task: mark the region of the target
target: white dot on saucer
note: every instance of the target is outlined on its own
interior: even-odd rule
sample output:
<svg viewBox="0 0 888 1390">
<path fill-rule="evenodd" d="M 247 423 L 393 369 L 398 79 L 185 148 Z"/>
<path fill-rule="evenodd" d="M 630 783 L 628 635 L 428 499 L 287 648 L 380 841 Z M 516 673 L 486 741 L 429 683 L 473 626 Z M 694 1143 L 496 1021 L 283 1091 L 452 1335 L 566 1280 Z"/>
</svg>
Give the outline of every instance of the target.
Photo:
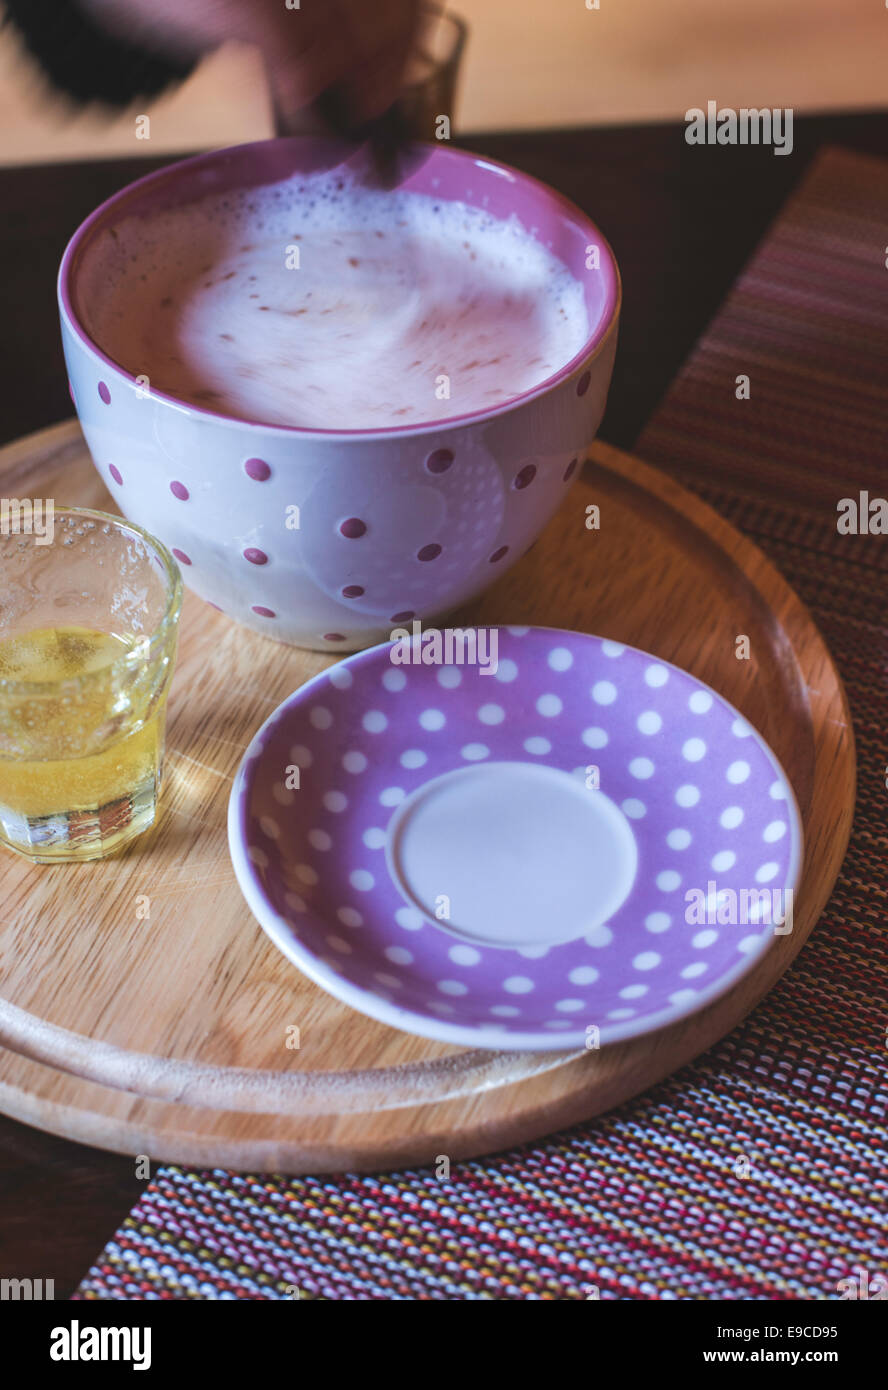
<svg viewBox="0 0 888 1390">
<path fill-rule="evenodd" d="M 320 730 L 326 730 L 333 724 L 333 716 L 328 708 L 321 706 L 314 706 L 310 712 L 309 716 L 309 720 L 312 726 Z"/>
<path fill-rule="evenodd" d="M 374 875 L 367 870 L 363 869 L 352 870 L 349 876 L 349 881 L 356 890 L 364 892 L 370 891 L 374 887 L 375 883 Z"/>
<path fill-rule="evenodd" d="M 333 841 L 329 833 L 321 829 L 311 829 L 308 834 L 308 843 L 315 849 L 321 851 L 328 851 L 332 846 Z"/>
<path fill-rule="evenodd" d="M 578 966 L 571 970 L 568 975 L 568 980 L 575 985 L 585 985 L 593 983 L 599 978 L 599 972 L 595 967 L 589 966 Z"/>
<path fill-rule="evenodd" d="M 352 907 L 345 906 L 338 909 L 336 914 L 340 922 L 349 927 L 356 928 L 362 926 L 364 920 L 362 914 Z"/>
<path fill-rule="evenodd" d="M 462 681 L 462 674 L 460 670 L 451 664 L 442 668 L 437 674 L 437 680 L 441 687 L 445 689 L 453 689 L 458 687 Z"/>
<path fill-rule="evenodd" d="M 387 807 L 392 807 L 398 805 L 404 798 L 406 794 L 403 788 L 392 786 L 385 789 L 380 793 L 379 800 L 381 804 Z"/>
<path fill-rule="evenodd" d="M 293 911 L 301 913 L 307 911 L 307 905 L 304 899 L 298 894 L 288 891 L 285 895 L 285 902 Z"/>
<path fill-rule="evenodd" d="M 365 713 L 362 720 L 363 727 L 367 732 L 374 733 L 379 733 L 385 730 L 388 725 L 388 719 L 380 710 L 370 710 Z"/>
<path fill-rule="evenodd" d="M 281 783 L 275 783 L 272 787 L 272 794 L 275 800 L 281 805 L 287 806 L 292 804 L 295 799 L 295 792 Z"/>
<path fill-rule="evenodd" d="M 611 943 L 613 939 L 613 931 L 605 924 L 600 924 L 591 930 L 584 938 L 587 944 L 594 948 L 601 948 L 605 947 Z"/>
<path fill-rule="evenodd" d="M 756 870 L 755 877 L 756 882 L 761 883 L 769 882 L 775 878 L 779 872 L 779 865 L 775 862 L 771 861 L 764 864 Z"/>
<path fill-rule="evenodd" d="M 441 729 L 444 725 L 446 721 L 443 712 L 434 708 L 428 708 L 421 713 L 419 717 L 419 722 L 422 727 L 428 731 L 436 731 Z"/>
<path fill-rule="evenodd" d="M 704 962 L 694 962 L 683 968 L 680 973 L 681 977 L 685 979 L 689 979 L 696 978 L 705 973 L 709 966 Z"/>
<path fill-rule="evenodd" d="M 697 992 L 691 989 L 683 989 L 675 992 L 669 996 L 669 1002 L 676 1007 L 683 1007 L 694 1002 L 697 998 Z"/>
<path fill-rule="evenodd" d="M 386 839 L 385 831 L 378 827 L 370 827 L 364 833 L 362 837 L 364 844 L 371 849 L 380 849 L 385 845 Z"/>
<path fill-rule="evenodd" d="M 779 781 L 775 781 L 769 789 L 769 796 L 775 800 L 782 800 L 786 799 L 786 790 L 784 784 Z"/>
<path fill-rule="evenodd" d="M 629 798 L 623 801 L 621 808 L 626 816 L 632 819 L 642 819 L 646 814 L 646 807 L 643 802 L 636 798 Z"/>
<path fill-rule="evenodd" d="M 403 981 L 394 975 L 383 972 L 375 972 L 373 978 L 386 988 L 399 989 L 403 987 Z"/>
<path fill-rule="evenodd" d="M 721 872 L 725 872 L 731 869 L 735 865 L 737 857 L 733 851 L 729 850 L 723 850 L 716 853 L 712 858 L 710 862 L 712 869 Z"/>
<path fill-rule="evenodd" d="M 669 847 L 675 850 L 684 850 L 690 845 L 692 838 L 691 834 L 687 829 L 681 828 L 677 828 L 670 831 L 666 837 L 666 841 Z"/>
<path fill-rule="evenodd" d="M 546 1029 L 554 1031 L 563 1030 L 571 1027 L 570 1021 L 566 1019 L 559 1019 L 555 1020 L 546 1020 L 543 1025 Z"/>
<path fill-rule="evenodd" d="M 743 720 L 737 717 L 732 723 L 732 733 L 739 738 L 746 738 L 752 735 L 752 728 Z"/>
<path fill-rule="evenodd" d="M 310 749 L 304 745 L 294 745 L 290 748 L 289 755 L 290 762 L 303 769 L 312 765 L 313 761 L 313 755 Z"/>
<path fill-rule="evenodd" d="M 601 680 L 596 682 L 591 691 L 592 700 L 601 705 L 610 705 L 617 699 L 617 691 L 616 687 L 611 681 Z"/>
<path fill-rule="evenodd" d="M 526 739 L 523 745 L 525 751 L 531 754 L 541 756 L 548 754 L 551 750 L 552 745 L 548 739 L 540 736 L 534 736 Z"/>
<path fill-rule="evenodd" d="M 489 749 L 486 745 L 479 743 L 471 743 L 464 746 L 461 750 L 461 756 L 468 761 L 480 761 L 489 755 Z"/>
<path fill-rule="evenodd" d="M 674 891 L 681 884 L 681 876 L 677 871 L 669 869 L 662 871 L 657 875 L 656 880 L 657 887 L 664 892 Z"/>
<path fill-rule="evenodd" d="M 606 1017 L 611 1020 L 618 1021 L 628 1019 L 635 1016 L 635 1010 L 628 1008 L 618 1008 L 608 1012 Z"/>
<path fill-rule="evenodd" d="M 574 999 L 566 999 L 556 1002 L 554 1006 L 557 1011 L 566 1013 L 579 1011 L 586 1007 L 584 1000 Z"/>
<path fill-rule="evenodd" d="M 647 735 L 652 735 L 657 733 L 662 727 L 662 717 L 655 711 L 644 711 L 638 718 L 637 723 L 637 727 L 640 732 Z"/>
<path fill-rule="evenodd" d="M 629 762 L 629 772 L 635 778 L 641 780 L 647 780 L 652 776 L 655 770 L 655 766 L 651 759 L 644 757 L 636 757 Z"/>
<path fill-rule="evenodd" d="M 281 832 L 278 823 L 274 818 L 267 816 L 262 816 L 259 820 L 259 825 L 261 830 L 268 838 L 276 840 L 280 837 Z"/>
<path fill-rule="evenodd" d="M 548 717 L 554 717 L 561 713 L 563 706 L 562 700 L 556 695 L 552 693 L 546 693 L 539 697 L 536 704 L 536 709 L 541 716 Z"/>
<path fill-rule="evenodd" d="M 421 913 L 416 909 L 408 906 L 404 906 L 396 910 L 395 915 L 395 919 L 398 925 L 407 930 L 413 931 L 421 929 L 424 924 L 424 919 Z"/>
<path fill-rule="evenodd" d="M 414 956 L 412 952 L 404 947 L 398 946 L 387 946 L 384 951 L 384 955 L 391 963 L 399 965 L 409 965 L 414 961 Z"/>
<path fill-rule="evenodd" d="M 512 636 L 521 637 L 526 635 L 530 630 L 529 626 L 515 625 L 507 626 L 507 630 Z"/>
<path fill-rule="evenodd" d="M 407 679 L 406 675 L 402 670 L 392 669 L 385 672 L 382 678 L 382 684 L 389 692 L 396 693 L 402 690 L 407 685 Z"/>
<path fill-rule="evenodd" d="M 562 647 L 558 647 L 551 650 L 548 656 L 548 665 L 554 671 L 562 672 L 568 670 L 573 664 L 573 656 L 569 649 Z"/>
<path fill-rule="evenodd" d="M 442 980 L 437 983 L 436 987 L 441 992 L 453 996 L 465 995 L 468 991 L 468 986 L 464 983 L 460 981 L 450 980 Z"/>
<path fill-rule="evenodd" d="M 326 942 L 329 947 L 341 954 L 351 954 L 353 950 L 352 945 L 347 941 L 341 937 L 334 935 L 330 935 L 326 937 Z"/>
<path fill-rule="evenodd" d="M 658 664 L 652 664 L 645 669 L 644 678 L 647 685 L 652 688 L 658 688 L 663 686 L 668 679 L 669 673 L 666 667 Z"/>
<path fill-rule="evenodd" d="M 763 833 L 763 839 L 769 843 L 773 843 L 781 839 L 786 832 L 787 827 L 785 822 L 780 820 L 771 822 L 767 825 Z"/>
<path fill-rule="evenodd" d="M 594 749 L 599 749 L 607 745 L 608 741 L 608 734 L 604 729 L 596 726 L 592 726 L 585 729 L 581 735 L 583 743 L 587 746 Z"/>
<path fill-rule="evenodd" d="M 491 1006 L 489 1012 L 498 1017 L 507 1018 L 520 1016 L 521 1010 L 515 1006 L 500 1004 Z"/>
<path fill-rule="evenodd" d="M 368 760 L 365 754 L 356 750 L 345 752 L 342 759 L 342 764 L 345 770 L 353 774 L 357 774 L 365 770 L 368 765 Z"/>
<path fill-rule="evenodd" d="M 476 965 L 481 959 L 481 952 L 474 948 L 467 945 L 458 945 L 451 948 L 448 952 L 449 958 L 455 963 L 466 966 Z"/>
<path fill-rule="evenodd" d="M 642 984 L 634 984 L 622 988 L 619 992 L 619 997 L 626 999 L 640 998 L 649 992 L 649 986 Z"/>
<path fill-rule="evenodd" d="M 406 768 L 411 769 L 419 768 L 424 765 L 428 760 L 428 756 L 424 751 L 417 749 L 409 749 L 400 755 L 400 764 Z"/>
<path fill-rule="evenodd" d="M 455 1011 L 453 1006 L 444 1001 L 432 1000 L 427 1003 L 428 1008 L 438 1014 L 443 1015 L 452 1015 Z"/>
<path fill-rule="evenodd" d="M 671 924 L 671 919 L 670 915 L 661 911 L 648 914 L 645 919 L 645 928 L 649 931 L 656 934 L 660 933 L 668 929 Z"/>
<path fill-rule="evenodd" d="M 510 658 L 506 658 L 498 661 L 497 668 L 494 674 L 496 679 L 505 683 L 509 683 L 515 680 L 518 674 L 518 668 L 516 663 Z"/>
<path fill-rule="evenodd" d="M 692 693 L 688 702 L 690 710 L 694 713 L 702 714 L 708 712 L 712 705 L 713 701 L 713 697 L 708 691 L 698 690 Z"/>
<path fill-rule="evenodd" d="M 318 875 L 312 866 L 305 864 L 297 864 L 293 870 L 294 875 L 303 883 L 309 886 L 317 885 L 318 879 Z"/>
<path fill-rule="evenodd" d="M 549 945 L 534 945 L 517 948 L 517 953 L 523 957 L 529 959 L 539 959 L 545 957 L 549 951 Z"/>
<path fill-rule="evenodd" d="M 602 654 L 607 657 L 613 659 L 622 655 L 625 650 L 625 645 L 608 639 L 602 641 L 601 646 Z"/>
<path fill-rule="evenodd" d="M 738 944 L 738 951 L 744 954 L 749 954 L 756 950 L 761 943 L 761 937 L 754 935 L 748 935 L 741 940 Z"/>
<path fill-rule="evenodd" d="M 700 932 L 696 933 L 692 939 L 692 943 L 695 949 L 703 949 L 713 944 L 718 938 L 718 932 L 711 929 L 707 929 Z"/>
<path fill-rule="evenodd" d="M 477 717 L 483 724 L 491 726 L 501 724 L 505 718 L 505 712 L 501 705 L 493 703 L 489 703 L 480 707 L 477 713 Z"/>
<path fill-rule="evenodd" d="M 685 759 L 690 762 L 699 762 L 705 756 L 706 750 L 706 744 L 700 737 L 693 737 L 685 741 L 682 748 L 682 754 Z"/>
<path fill-rule="evenodd" d="M 741 807 L 735 806 L 730 806 L 721 813 L 719 820 L 720 825 L 726 829 L 731 829 L 735 828 L 741 824 L 744 818 L 744 813 Z"/>
<path fill-rule="evenodd" d="M 689 808 L 694 806 L 700 801 L 700 793 L 699 788 L 691 784 L 686 784 L 679 787 L 675 794 L 675 800 L 678 805 L 684 808 Z"/>
<path fill-rule="evenodd" d="M 524 976 L 510 976 L 503 983 L 503 989 L 507 992 L 515 994 L 523 994 L 532 991 L 534 987 L 532 980 Z"/>
<path fill-rule="evenodd" d="M 341 664 L 333 667 L 329 672 L 328 677 L 331 684 L 336 688 L 340 690 L 350 689 L 353 684 L 354 678 L 352 672 L 345 666 Z"/>
<path fill-rule="evenodd" d="M 740 784 L 746 781 L 750 774 L 750 766 L 745 760 L 736 760 L 729 765 L 726 775 L 728 781 L 733 784 Z"/>
</svg>

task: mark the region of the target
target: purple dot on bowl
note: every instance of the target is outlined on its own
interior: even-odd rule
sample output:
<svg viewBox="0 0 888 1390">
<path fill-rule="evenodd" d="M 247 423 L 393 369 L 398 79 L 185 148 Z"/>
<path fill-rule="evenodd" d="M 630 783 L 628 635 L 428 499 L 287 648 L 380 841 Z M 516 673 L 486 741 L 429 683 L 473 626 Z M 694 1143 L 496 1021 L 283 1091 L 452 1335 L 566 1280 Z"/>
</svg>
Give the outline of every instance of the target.
<svg viewBox="0 0 888 1390">
<path fill-rule="evenodd" d="M 435 559 L 441 554 L 442 548 L 440 544 L 435 543 L 431 543 L 422 547 L 417 553 L 417 560 L 427 562 Z"/>
<path fill-rule="evenodd" d="M 109 472 L 111 477 L 118 485 L 122 485 L 122 476 L 116 465 L 109 465 Z"/>
<path fill-rule="evenodd" d="M 400 623 L 412 620 L 415 616 L 415 610 L 406 610 L 392 615 L 390 621 Z"/>
<path fill-rule="evenodd" d="M 568 481 L 572 476 L 577 468 L 578 458 L 574 457 L 570 462 L 567 467 L 563 476 L 563 481 Z"/>
<path fill-rule="evenodd" d="M 345 520 L 341 523 L 339 528 L 340 532 L 345 538 L 352 539 L 357 539 L 361 537 L 366 533 L 367 527 L 365 522 L 356 517 L 352 517 Z"/>
<path fill-rule="evenodd" d="M 365 589 L 359 585 L 347 585 L 342 590 L 342 597 L 349 599 L 359 598 L 364 595 Z"/>
<path fill-rule="evenodd" d="M 327 633 L 323 635 L 323 640 L 331 642 L 340 642 L 345 640 L 345 638 L 342 634 L 334 633 Z"/>
<path fill-rule="evenodd" d="M 442 448 L 434 451 L 427 457 L 425 466 L 430 473 L 435 474 L 440 474 L 448 470 L 454 461 L 454 455 L 452 451 L 446 448 Z"/>
<path fill-rule="evenodd" d="M 262 617 L 272 618 L 276 617 L 275 611 L 260 605 L 253 605 L 251 611 Z"/>
<path fill-rule="evenodd" d="M 535 477 L 537 472 L 536 465 L 532 464 L 527 464 L 518 472 L 513 481 L 513 488 L 517 490 L 522 490 L 529 486 Z"/>
<path fill-rule="evenodd" d="M 256 481 L 265 481 L 271 476 L 271 468 L 264 460 L 257 458 L 250 458 L 245 461 L 244 467 L 245 471 L 250 478 Z"/>
<path fill-rule="evenodd" d="M 184 501 L 189 499 L 190 494 L 186 486 L 179 481 L 174 481 L 170 483 L 170 492 L 178 499 Z"/>
<path fill-rule="evenodd" d="M 173 547 L 172 552 L 176 559 L 182 563 L 190 566 L 192 562 L 188 555 L 180 549 Z"/>
<path fill-rule="evenodd" d="M 588 389 L 591 381 L 591 373 L 585 370 L 577 381 L 576 391 L 578 396 L 584 396 Z"/>
<path fill-rule="evenodd" d="M 507 553 L 509 548 L 507 544 L 500 547 L 491 554 L 489 558 L 489 563 L 495 563 L 502 559 Z"/>
<path fill-rule="evenodd" d="M 107 385 L 103 380 L 98 383 L 98 393 L 102 401 L 106 404 L 110 404 L 111 400 L 111 396 L 110 391 Z"/>
<path fill-rule="evenodd" d="M 265 552 L 258 548 L 252 547 L 248 547 L 243 552 L 244 558 L 254 565 L 263 565 L 267 563 L 268 558 Z"/>
</svg>

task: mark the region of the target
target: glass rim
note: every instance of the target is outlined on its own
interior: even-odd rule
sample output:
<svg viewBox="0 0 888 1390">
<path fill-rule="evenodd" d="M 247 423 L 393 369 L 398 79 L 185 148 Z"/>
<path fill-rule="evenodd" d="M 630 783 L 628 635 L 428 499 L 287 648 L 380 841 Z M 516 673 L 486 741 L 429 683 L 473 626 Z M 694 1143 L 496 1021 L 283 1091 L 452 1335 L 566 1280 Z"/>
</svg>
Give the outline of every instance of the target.
<svg viewBox="0 0 888 1390">
<path fill-rule="evenodd" d="M 50 682 L 31 681 L 0 677 L 0 695 L 18 694 L 32 698 L 57 694 L 60 689 L 81 687 L 117 671 L 134 670 L 153 659 L 176 629 L 183 602 L 184 588 L 180 570 L 168 547 L 144 528 L 124 517 L 92 508 L 65 505 L 60 507 L 53 505 L 53 517 L 70 516 L 89 519 L 103 524 L 110 523 L 119 531 L 127 532 L 140 541 L 160 559 L 166 583 L 167 594 L 163 613 L 148 635 L 138 638 L 135 646 L 96 670 Z M 0 642 L 5 640 L 0 629 Z"/>
</svg>

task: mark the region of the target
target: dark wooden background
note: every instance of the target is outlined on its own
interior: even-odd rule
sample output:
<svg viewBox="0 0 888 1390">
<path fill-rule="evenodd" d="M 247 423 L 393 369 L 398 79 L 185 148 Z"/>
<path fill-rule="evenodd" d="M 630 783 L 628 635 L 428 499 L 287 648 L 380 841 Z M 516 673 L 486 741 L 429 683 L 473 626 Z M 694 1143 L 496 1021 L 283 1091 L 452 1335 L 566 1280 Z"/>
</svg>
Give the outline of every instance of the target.
<svg viewBox="0 0 888 1390">
<path fill-rule="evenodd" d="M 608 441 L 630 449 L 680 365 L 783 202 L 820 148 L 830 143 L 888 157 L 888 117 L 880 112 L 795 119 L 793 154 L 776 156 L 770 147 L 699 147 L 685 144 L 683 124 L 474 136 L 458 142 L 484 155 L 505 161 L 550 183 L 588 212 L 611 242 L 623 275 L 624 297 L 617 365 L 601 435 Z M 71 410 L 59 340 L 55 294 L 57 268 L 66 241 L 85 216 L 112 193 L 145 172 L 171 161 L 135 158 L 0 170 L 0 444 L 70 416 Z M 56 1298 L 67 1298 L 138 1197 L 143 1183 L 134 1176 L 135 1159 L 105 1154 L 42 1134 L 0 1116 L 0 1277 L 54 1279 Z"/>
</svg>

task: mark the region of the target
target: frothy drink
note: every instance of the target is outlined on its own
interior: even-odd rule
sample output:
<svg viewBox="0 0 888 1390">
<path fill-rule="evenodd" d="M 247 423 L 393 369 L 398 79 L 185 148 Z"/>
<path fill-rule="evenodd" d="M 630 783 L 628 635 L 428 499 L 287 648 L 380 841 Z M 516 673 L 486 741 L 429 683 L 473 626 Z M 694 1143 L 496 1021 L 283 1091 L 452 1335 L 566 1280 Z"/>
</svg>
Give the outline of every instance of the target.
<svg viewBox="0 0 888 1390">
<path fill-rule="evenodd" d="M 483 211 L 416 193 L 385 192 L 360 186 L 337 171 L 202 200 L 143 219 L 130 218 L 97 238 L 82 269 L 85 327 L 108 356 L 158 390 L 221 414 L 269 424 L 352 430 L 416 425 L 493 407 L 544 382 L 578 352 L 590 333 L 582 287 L 556 258 L 515 220 L 501 221 Z"/>
</svg>

